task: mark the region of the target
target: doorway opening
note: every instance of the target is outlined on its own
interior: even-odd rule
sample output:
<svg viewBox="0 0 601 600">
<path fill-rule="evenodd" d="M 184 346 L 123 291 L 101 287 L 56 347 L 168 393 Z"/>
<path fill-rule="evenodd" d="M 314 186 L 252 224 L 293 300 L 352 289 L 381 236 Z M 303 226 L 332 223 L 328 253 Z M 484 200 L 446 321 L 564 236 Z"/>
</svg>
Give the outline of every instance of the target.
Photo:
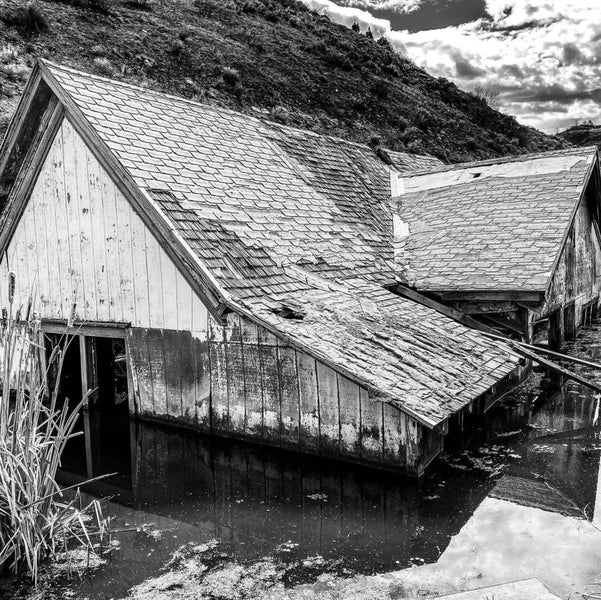
<svg viewBox="0 0 601 600">
<path fill-rule="evenodd" d="M 61 404 L 68 400 L 70 407 L 75 407 L 85 396 L 85 402 L 79 414 L 75 429 L 79 434 L 68 442 L 61 461 L 61 473 L 64 479 L 86 479 L 114 473 L 102 483 L 123 490 L 131 490 L 131 460 L 129 392 L 125 338 L 117 337 L 44 333 L 47 360 L 55 345 L 66 347 L 64 363 L 60 376 L 58 400 Z M 58 374 L 56 365 L 49 375 L 50 390 L 56 384 Z"/>
</svg>

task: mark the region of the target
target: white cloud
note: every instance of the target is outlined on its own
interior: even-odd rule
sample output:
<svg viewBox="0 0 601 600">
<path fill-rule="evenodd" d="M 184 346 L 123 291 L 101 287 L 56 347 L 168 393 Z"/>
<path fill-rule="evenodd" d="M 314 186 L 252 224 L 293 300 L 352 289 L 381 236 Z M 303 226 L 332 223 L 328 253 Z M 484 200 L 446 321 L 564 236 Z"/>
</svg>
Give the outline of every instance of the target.
<svg viewBox="0 0 601 600">
<path fill-rule="evenodd" d="M 390 21 L 386 19 L 377 18 L 367 11 L 353 7 L 345 6 L 340 6 L 329 0 L 303 0 L 304 4 L 309 8 L 321 14 L 327 15 L 332 21 L 346 26 L 350 28 L 354 23 L 358 23 L 363 33 L 369 28 L 376 39 L 384 35 L 389 39 L 393 47 L 398 51 L 402 53 L 406 52 L 405 46 L 402 40 L 403 33 L 398 31 L 392 31 Z"/>
<path fill-rule="evenodd" d="M 348 6 L 360 6 L 369 9 L 394 10 L 403 13 L 409 13 L 418 10 L 424 2 L 424 0 L 344 0 L 344 4 Z"/>
<path fill-rule="evenodd" d="M 356 21 L 364 32 L 369 26 L 376 37 L 379 37 L 387 32 L 391 30 L 390 20 L 375 18 L 370 12 L 352 7 L 340 6 L 329 0 L 303 0 L 306 5 L 312 10 L 328 16 L 334 21 L 350 28 Z"/>
<path fill-rule="evenodd" d="M 486 5 L 492 20 L 482 20 L 455 27 L 412 33 L 404 32 L 402 37 L 410 57 L 432 74 L 455 80 L 463 89 L 471 89 L 476 82 L 499 90 L 502 109 L 525 123 L 549 132 L 574 124 L 577 120 L 590 119 L 597 122 L 601 117 L 601 23 L 598 17 L 598 0 L 564 0 L 560 3 L 542 0 L 487 0 Z"/>
</svg>

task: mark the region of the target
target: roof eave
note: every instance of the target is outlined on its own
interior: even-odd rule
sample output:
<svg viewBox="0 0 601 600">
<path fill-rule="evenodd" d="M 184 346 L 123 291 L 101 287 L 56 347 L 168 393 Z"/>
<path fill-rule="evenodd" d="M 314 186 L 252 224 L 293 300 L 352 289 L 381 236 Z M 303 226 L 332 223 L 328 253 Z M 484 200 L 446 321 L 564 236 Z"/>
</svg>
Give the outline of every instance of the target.
<svg viewBox="0 0 601 600">
<path fill-rule="evenodd" d="M 547 286 L 527 289 L 508 289 L 472 288 L 460 289 L 449 286 L 440 288 L 434 287 L 420 287 L 418 283 L 417 288 L 422 292 L 435 294 L 439 296 L 444 300 L 471 301 L 501 301 L 541 303 L 545 301 Z"/>
</svg>

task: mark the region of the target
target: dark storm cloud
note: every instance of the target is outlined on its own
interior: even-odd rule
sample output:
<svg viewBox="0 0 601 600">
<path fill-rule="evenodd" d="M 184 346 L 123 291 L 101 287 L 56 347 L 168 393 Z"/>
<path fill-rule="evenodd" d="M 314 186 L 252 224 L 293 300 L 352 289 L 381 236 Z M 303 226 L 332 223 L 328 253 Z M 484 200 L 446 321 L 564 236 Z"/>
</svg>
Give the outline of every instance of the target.
<svg viewBox="0 0 601 600">
<path fill-rule="evenodd" d="M 485 70 L 471 63 L 469 60 L 457 53 L 453 57 L 455 64 L 455 70 L 458 77 L 466 79 L 475 79 L 486 74 Z"/>
<path fill-rule="evenodd" d="M 576 100 L 589 100 L 597 103 L 601 103 L 601 88 L 587 89 L 571 89 L 559 84 L 553 84 L 545 87 L 525 89 L 518 89 L 505 95 L 507 99 L 514 102 L 533 103 L 553 103 L 561 105 L 567 105 L 571 104 Z"/>
<path fill-rule="evenodd" d="M 491 23 L 487 26 L 483 24 L 483 28 L 485 28 L 489 31 L 501 33 L 509 33 L 550 26 L 550 25 L 559 21 L 559 19 L 548 19 L 544 20 L 534 20 L 512 25 L 498 25 Z"/>
<path fill-rule="evenodd" d="M 577 45 L 573 43 L 567 43 L 563 45 L 562 58 L 562 63 L 565 65 L 581 64 L 583 60 L 583 55 L 581 51 Z"/>
<path fill-rule="evenodd" d="M 484 0 L 400 0 L 396 2 L 392 0 L 338 0 L 338 4 L 344 6 L 351 6 L 370 11 L 375 17 L 390 20 L 392 30 L 407 30 L 411 32 L 455 26 L 471 22 L 486 16 L 486 4 Z"/>
</svg>

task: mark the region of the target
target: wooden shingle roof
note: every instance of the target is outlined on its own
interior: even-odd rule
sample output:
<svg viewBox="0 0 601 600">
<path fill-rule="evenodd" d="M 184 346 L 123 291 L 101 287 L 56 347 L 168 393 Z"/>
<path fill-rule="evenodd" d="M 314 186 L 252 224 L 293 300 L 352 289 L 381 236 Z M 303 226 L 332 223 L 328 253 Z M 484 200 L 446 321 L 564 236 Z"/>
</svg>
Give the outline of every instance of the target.
<svg viewBox="0 0 601 600">
<path fill-rule="evenodd" d="M 207 271 L 224 305 L 256 320 L 296 346 L 340 370 L 431 428 L 490 388 L 497 381 L 515 370 L 520 359 L 510 348 L 425 307 L 391 293 L 382 286 L 395 281 L 390 203 L 390 169 L 366 146 L 264 122 L 245 115 L 176 98 L 46 63 L 43 68 L 45 78 L 66 106 L 66 116 L 84 120 L 148 198 L 152 208 L 184 242 L 196 264 Z M 437 159 L 405 159 L 400 155 L 394 157 L 395 170 L 431 168 Z M 302 319 L 286 319 L 281 310 L 291 308 L 303 315 Z"/>
<path fill-rule="evenodd" d="M 529 291 L 544 292 L 547 288 L 559 252 L 597 155 L 595 147 L 588 147 L 458 165 L 425 173 L 406 176 L 399 182 L 399 195 L 393 199 L 393 210 L 408 227 L 409 233 L 396 240 L 397 260 L 409 283 L 422 291 Z"/>
</svg>

